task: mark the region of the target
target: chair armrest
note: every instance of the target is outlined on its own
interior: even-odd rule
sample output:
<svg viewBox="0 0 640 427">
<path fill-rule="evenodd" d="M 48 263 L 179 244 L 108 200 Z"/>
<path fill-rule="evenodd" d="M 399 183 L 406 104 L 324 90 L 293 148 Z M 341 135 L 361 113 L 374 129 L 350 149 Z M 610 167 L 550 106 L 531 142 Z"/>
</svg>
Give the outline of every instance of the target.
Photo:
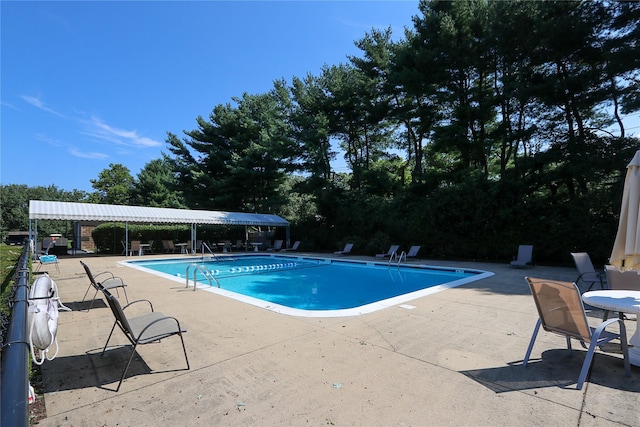
<svg viewBox="0 0 640 427">
<path fill-rule="evenodd" d="M 105 274 L 109 274 L 112 278 L 116 277 L 111 272 L 107 271 L 104 271 L 94 275 L 94 278 L 100 277 L 98 276 Z M 109 279 L 104 279 L 107 280 Z"/>
<path fill-rule="evenodd" d="M 148 303 L 150 307 L 152 312 L 154 311 L 151 301 L 144 299 L 138 299 L 140 300 L 136 300 L 129 303 L 123 307 L 123 311 L 134 304 L 141 302 L 146 302 Z"/>
<path fill-rule="evenodd" d="M 606 329 L 606 327 L 613 323 L 617 322 L 621 324 L 623 328 L 625 327 L 624 323 L 621 319 L 617 318 L 614 318 L 604 321 L 598 325 L 595 331 L 600 331 L 600 332 Z"/>
<path fill-rule="evenodd" d="M 178 330 L 167 332 L 163 336 L 167 336 L 185 332 L 181 327 L 178 319 L 172 316 L 164 316 L 151 322 L 144 327 L 136 338 L 136 340 L 140 340 L 144 335 L 146 331 L 154 325 L 160 322 L 165 322 L 163 321 L 171 320 L 175 321 Z M 153 337 L 153 341 L 162 338 Z"/>
<path fill-rule="evenodd" d="M 581 274 L 573 281 L 576 283 L 586 275 L 595 275 L 600 282 L 602 283 L 603 281 L 603 274 L 598 272 L 586 272 Z"/>
<path fill-rule="evenodd" d="M 121 283 L 117 286 L 123 286 L 122 287 L 126 286 L 122 278 L 114 276 L 112 277 L 106 278 L 106 279 L 99 282 L 97 283 L 99 283 L 106 287 L 107 286 L 106 284 L 112 281 L 116 281 Z"/>
</svg>

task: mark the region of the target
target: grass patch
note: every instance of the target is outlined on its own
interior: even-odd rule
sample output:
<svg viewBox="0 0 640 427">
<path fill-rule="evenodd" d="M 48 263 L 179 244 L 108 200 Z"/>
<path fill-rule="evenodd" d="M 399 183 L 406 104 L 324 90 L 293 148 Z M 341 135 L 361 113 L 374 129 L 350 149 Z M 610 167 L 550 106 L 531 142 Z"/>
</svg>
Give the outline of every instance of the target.
<svg viewBox="0 0 640 427">
<path fill-rule="evenodd" d="M 16 273 L 19 259 L 23 251 L 24 246 L 11 246 L 4 244 L 0 244 L 0 315 L 1 319 L 0 326 L 0 331 L 2 334 L 2 342 L 4 342 L 4 338 L 8 325 L 10 313 L 9 299 L 12 292 Z"/>
</svg>

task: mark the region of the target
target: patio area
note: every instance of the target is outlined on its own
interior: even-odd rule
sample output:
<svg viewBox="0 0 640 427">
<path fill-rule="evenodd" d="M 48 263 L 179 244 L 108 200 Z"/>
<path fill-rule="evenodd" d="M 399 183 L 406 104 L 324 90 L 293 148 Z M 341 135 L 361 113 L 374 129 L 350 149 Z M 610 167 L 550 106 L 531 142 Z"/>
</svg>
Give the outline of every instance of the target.
<svg viewBox="0 0 640 427">
<path fill-rule="evenodd" d="M 539 266 L 531 270 L 511 269 L 508 265 L 465 262 L 412 261 L 416 263 L 474 268 L 495 272 L 495 276 L 408 302 L 413 308 L 395 306 L 365 315 L 342 318 L 307 318 L 286 316 L 203 291 L 119 265 L 124 256 L 61 257 L 59 273 L 49 270 L 58 287 L 62 302 L 74 311 L 60 313 L 58 330 L 59 354 L 42 366 L 47 416 L 39 426 L 66 426 L 337 425 L 503 425 L 639 426 L 640 368 L 632 366 L 632 377 L 625 377 L 619 346 L 611 345 L 606 354 L 597 350 L 589 378 L 582 391 L 574 390 L 585 352 L 575 341 L 572 358 L 566 349 L 564 337 L 540 332 L 528 368 L 520 366 L 538 316 L 524 276 L 572 281 L 577 277 L 576 269 Z M 156 310 L 178 318 L 188 331 L 184 336 L 191 369 L 187 371 L 178 336 L 165 339 L 160 343 L 140 346 L 119 392 L 114 392 L 131 350 L 121 331 L 115 331 L 105 356 L 99 355 L 113 324 L 113 315 L 104 300 L 98 300 L 88 312 L 79 304 L 89 284 L 79 260 L 86 262 L 94 273 L 109 271 L 125 280 L 130 301 L 142 298 L 151 300 Z M 587 310 L 593 326 L 602 319 L 602 310 Z M 628 335 L 632 334 L 638 322 L 627 320 Z"/>
</svg>

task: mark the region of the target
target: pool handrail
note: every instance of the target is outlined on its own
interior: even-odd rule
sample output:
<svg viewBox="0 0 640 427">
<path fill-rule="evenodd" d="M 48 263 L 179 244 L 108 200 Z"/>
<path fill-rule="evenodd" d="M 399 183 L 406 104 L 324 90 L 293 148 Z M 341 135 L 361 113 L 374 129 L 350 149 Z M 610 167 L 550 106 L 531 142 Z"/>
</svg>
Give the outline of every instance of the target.
<svg viewBox="0 0 640 427">
<path fill-rule="evenodd" d="M 201 248 L 202 258 L 204 262 L 205 247 L 212 256 L 215 261 L 219 261 L 218 257 L 215 254 L 211 249 L 205 242 L 201 242 Z"/>
<path fill-rule="evenodd" d="M 187 266 L 185 274 L 186 282 L 186 288 L 190 287 L 189 286 L 189 272 L 192 266 L 194 268 L 193 273 L 194 291 L 196 290 L 197 284 L 196 275 L 198 271 L 202 272 L 209 282 L 210 285 L 213 286 L 211 279 L 213 279 L 216 283 L 219 289 L 220 288 L 220 284 L 211 271 L 204 266 L 194 263 L 192 263 Z"/>
<path fill-rule="evenodd" d="M 390 268 L 392 261 L 396 260 L 396 266 L 399 267 L 404 259 L 405 263 L 407 260 L 407 253 L 403 250 L 399 255 L 394 251 L 391 255 L 388 262 L 388 265 Z"/>
<path fill-rule="evenodd" d="M 388 264 L 389 267 L 390 265 L 393 260 L 398 258 L 397 252 L 395 251 L 393 251 L 389 257 Z"/>
</svg>

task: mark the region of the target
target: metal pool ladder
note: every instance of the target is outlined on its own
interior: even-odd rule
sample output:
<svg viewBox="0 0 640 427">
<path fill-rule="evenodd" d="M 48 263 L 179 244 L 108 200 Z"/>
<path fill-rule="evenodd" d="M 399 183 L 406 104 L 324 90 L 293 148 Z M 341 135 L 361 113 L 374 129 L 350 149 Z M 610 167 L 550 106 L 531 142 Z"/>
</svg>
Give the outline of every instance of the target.
<svg viewBox="0 0 640 427">
<path fill-rule="evenodd" d="M 394 259 L 397 263 L 398 268 L 399 267 L 403 259 L 406 263 L 407 257 L 405 251 L 404 252 L 403 250 L 399 256 L 395 250 L 391 255 L 388 262 L 388 266 L 390 267 L 392 262 Z"/>
<path fill-rule="evenodd" d="M 186 279 L 186 288 L 190 287 L 189 286 L 189 272 L 193 266 L 193 274 L 194 292 L 197 287 L 196 275 L 199 270 L 208 280 L 210 285 L 213 286 L 212 279 L 216 283 L 218 288 L 220 288 L 220 284 L 219 282 L 209 269 L 201 265 L 195 263 L 191 263 L 193 264 L 188 265 L 186 269 L 185 275 Z"/>
<path fill-rule="evenodd" d="M 214 253 L 205 242 L 201 242 L 201 248 L 202 258 L 204 262 L 205 249 L 205 247 L 210 254 L 215 261 L 219 261 L 218 257 L 214 254 Z"/>
</svg>

